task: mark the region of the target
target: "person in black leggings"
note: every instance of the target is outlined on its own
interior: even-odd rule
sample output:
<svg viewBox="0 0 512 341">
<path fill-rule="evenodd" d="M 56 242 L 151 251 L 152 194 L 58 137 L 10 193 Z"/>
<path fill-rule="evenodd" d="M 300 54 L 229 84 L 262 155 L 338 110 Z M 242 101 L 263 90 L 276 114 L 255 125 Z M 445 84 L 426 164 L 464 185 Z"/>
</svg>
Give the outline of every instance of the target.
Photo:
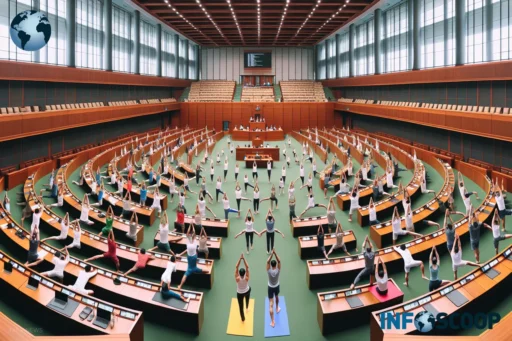
<svg viewBox="0 0 512 341">
<path fill-rule="evenodd" d="M 247 255 L 248 254 L 249 254 L 250 249 L 253 249 L 253 242 L 254 234 L 258 235 L 260 238 L 260 234 L 256 231 L 254 229 L 254 217 L 251 210 L 249 209 L 247 215 L 246 213 L 245 225 L 245 229 L 243 230 L 235 236 L 235 239 L 239 237 L 240 235 L 245 234 L 246 240 Z"/>
<path fill-rule="evenodd" d="M 272 163 L 273 162 L 269 161 L 267 163 L 267 171 L 269 183 L 270 183 L 271 179 L 272 167 Z"/>
<path fill-rule="evenodd" d="M 246 309 L 248 309 L 249 305 L 251 289 L 249 285 L 249 281 L 250 277 L 249 268 L 248 264 L 245 259 L 243 253 L 242 253 L 236 265 L 235 272 L 235 278 L 237 285 L 237 299 L 239 307 L 240 315 L 242 321 L 245 321 L 244 306 L 244 298 L 246 305 Z M 245 268 L 240 268 L 241 261 L 243 261 Z"/>
<path fill-rule="evenodd" d="M 253 181 L 255 179 L 257 180 L 258 179 L 257 164 L 255 160 L 253 163 L 252 172 Z"/>
<path fill-rule="evenodd" d="M 284 234 L 279 230 L 274 228 L 275 222 L 271 209 L 269 209 L 267 214 L 266 221 L 266 228 L 262 230 L 259 234 L 260 236 L 264 233 L 266 233 L 267 250 L 267 254 L 269 254 L 274 248 L 274 241 L 275 233 L 279 233 L 284 239 Z"/>
<path fill-rule="evenodd" d="M 244 177 L 244 186 L 246 194 L 247 192 L 247 187 L 250 187 L 254 189 L 254 186 L 249 183 L 248 175 L 246 174 Z"/>
<path fill-rule="evenodd" d="M 256 184 L 254 188 L 253 195 L 253 207 L 254 211 L 256 214 L 259 213 L 259 207 L 260 199 L 259 197 L 260 193 L 259 186 Z"/>
<path fill-rule="evenodd" d="M 274 208 L 274 202 L 276 206 L 276 209 L 278 209 L 278 200 L 276 197 L 276 192 L 275 187 L 276 186 L 272 185 L 271 192 L 270 196 L 266 198 L 262 199 L 261 199 L 260 203 L 264 201 L 269 200 L 271 201 L 271 210 L 275 209 Z"/>
<path fill-rule="evenodd" d="M 289 217 L 290 221 L 295 218 L 297 218 L 295 211 L 295 206 L 296 202 L 295 197 L 293 194 L 289 199 Z"/>
</svg>

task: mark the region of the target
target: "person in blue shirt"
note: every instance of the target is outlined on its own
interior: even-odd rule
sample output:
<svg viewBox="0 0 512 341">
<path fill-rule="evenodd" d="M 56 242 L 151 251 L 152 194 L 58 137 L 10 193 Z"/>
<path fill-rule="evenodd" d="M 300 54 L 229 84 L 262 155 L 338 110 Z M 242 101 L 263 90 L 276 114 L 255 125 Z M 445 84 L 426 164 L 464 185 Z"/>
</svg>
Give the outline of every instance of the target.
<svg viewBox="0 0 512 341">
<path fill-rule="evenodd" d="M 54 182 L 51 188 L 52 189 L 41 189 L 41 196 L 43 192 L 51 192 L 51 194 L 49 195 L 44 195 L 43 198 L 52 198 L 57 199 L 58 195 L 58 190 L 59 190 L 58 186 L 56 182 Z"/>
<path fill-rule="evenodd" d="M 101 173 L 99 166 L 95 175 L 95 180 L 96 178 L 97 185 L 100 185 L 101 181 L 101 176 L 102 178 Z"/>
<path fill-rule="evenodd" d="M 143 183 L 141 188 L 140 191 L 140 205 L 145 206 L 147 198 L 147 189 L 145 183 Z"/>
</svg>

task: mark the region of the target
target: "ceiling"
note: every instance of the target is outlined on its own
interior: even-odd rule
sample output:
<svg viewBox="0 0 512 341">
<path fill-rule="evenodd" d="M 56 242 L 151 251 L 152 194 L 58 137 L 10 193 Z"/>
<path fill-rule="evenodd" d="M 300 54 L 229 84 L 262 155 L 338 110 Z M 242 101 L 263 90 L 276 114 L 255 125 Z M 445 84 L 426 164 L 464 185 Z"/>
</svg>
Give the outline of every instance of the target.
<svg viewBox="0 0 512 341">
<path fill-rule="evenodd" d="M 312 46 L 334 32 L 369 8 L 373 0 L 243 0 L 131 0 L 154 16 L 191 40 L 203 46 Z"/>
</svg>

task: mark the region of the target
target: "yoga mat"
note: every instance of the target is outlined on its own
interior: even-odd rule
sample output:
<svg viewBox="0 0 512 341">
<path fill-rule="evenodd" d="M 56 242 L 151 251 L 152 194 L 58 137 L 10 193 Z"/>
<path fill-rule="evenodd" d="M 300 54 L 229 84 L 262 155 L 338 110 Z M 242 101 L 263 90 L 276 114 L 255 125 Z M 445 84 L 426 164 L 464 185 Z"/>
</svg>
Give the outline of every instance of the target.
<svg viewBox="0 0 512 341">
<path fill-rule="evenodd" d="M 267 296 L 265 299 L 265 311 L 264 334 L 265 338 L 285 336 L 289 336 L 290 332 L 287 313 L 287 310 L 284 296 L 279 296 L 279 302 L 280 312 L 277 314 L 275 310 L 275 301 L 274 304 L 274 311 L 275 327 L 270 326 L 271 321 L 269 311 L 269 300 Z"/>
<path fill-rule="evenodd" d="M 228 322 L 227 331 L 226 333 L 231 335 L 248 336 L 253 336 L 254 318 L 254 314 L 255 300 L 250 298 L 249 305 L 249 309 L 245 311 L 245 320 L 246 321 L 242 322 L 239 311 L 238 302 L 236 298 L 232 298 L 231 305 Z"/>
</svg>

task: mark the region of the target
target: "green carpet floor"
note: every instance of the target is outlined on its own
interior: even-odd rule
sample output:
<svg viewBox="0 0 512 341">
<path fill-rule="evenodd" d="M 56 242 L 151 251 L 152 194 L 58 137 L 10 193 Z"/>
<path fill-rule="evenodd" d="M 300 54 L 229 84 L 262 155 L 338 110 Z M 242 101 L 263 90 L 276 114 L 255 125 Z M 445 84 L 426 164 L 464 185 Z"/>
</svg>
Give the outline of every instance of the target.
<svg viewBox="0 0 512 341">
<path fill-rule="evenodd" d="M 297 241 L 291 236 L 288 215 L 287 194 L 278 197 L 279 209 L 274 211 L 276 227 L 286 234 L 285 240 L 276 235 L 276 249 L 282 260 L 281 295 L 286 297 L 291 336 L 281 338 L 287 340 L 368 340 L 370 333 L 369 324 L 325 337 L 321 335 L 316 318 L 317 311 L 316 292 L 308 289 L 306 283 L 306 264 L 299 257 L 297 249 Z M 205 312 L 203 328 L 199 336 L 182 333 L 147 320 L 145 322 L 145 340 L 158 340 L 176 338 L 183 340 L 205 340 L 210 341 L 240 339 L 226 334 L 231 298 L 236 297 L 236 284 L 233 276 L 235 264 L 241 253 L 245 251 L 245 238 L 234 239 L 235 234 L 243 229 L 243 218 L 238 219 L 235 214 L 230 214 L 230 237 L 223 240 L 223 248 L 222 259 L 215 261 L 214 273 L 215 279 L 212 290 L 205 290 Z M 264 340 L 264 301 L 267 290 L 267 278 L 265 267 L 267 257 L 265 239 L 255 237 L 255 248 L 246 258 L 249 263 L 252 276 L 250 283 L 252 289 L 251 298 L 255 298 L 254 340 Z M 47 335 L 51 334 L 45 327 L 44 321 L 34 321 L 24 318 L 22 311 L 16 309 L 0 297 L 0 309 L 18 323 L 37 335 Z M 419 269 L 411 271 L 409 287 L 403 286 L 403 273 L 398 273 L 391 276 L 405 293 L 405 301 L 427 292 L 429 283 L 421 279 Z M 346 230 L 353 230 L 357 238 L 359 250 L 368 231 L 367 227 L 359 227 L 355 218 L 353 223 L 348 223 L 348 212 L 337 211 L 336 216 Z M 480 247 L 481 251 L 481 261 L 486 261 L 494 255 L 492 243 L 492 234 L 487 230 L 482 232 Z M 230 155 L 229 164 L 228 182 L 223 184 L 223 190 L 227 192 L 230 198 L 232 207 L 236 207 L 234 188 L 234 156 Z M 441 176 L 426 164 L 429 179 L 428 188 L 438 191 L 444 182 Z M 441 257 L 441 265 L 440 278 L 452 280 L 451 261 L 449 256 L 445 252 Z M 493 310 L 505 315 L 512 306 L 512 296 L 499 299 Z M 270 205 L 268 201 L 260 204 L 260 214 L 256 216 L 255 227 L 258 231 L 264 228 L 264 217 Z M 153 226 L 146 226 L 145 237 L 142 247 L 150 248 L 159 222 L 155 222 Z M 262 192 L 261 198 L 268 196 L 271 186 L 268 182 L 266 170 L 260 169 L 260 188 Z M 300 190 L 296 188 L 297 203 L 296 210 L 298 215 L 306 206 L 306 189 Z M 13 216 L 19 221 L 21 214 L 21 208 L 14 205 L 15 192 L 20 192 L 21 186 L 10 190 Z M 275 163 L 271 179 L 277 189 L 283 161 Z M 287 171 L 287 187 L 290 180 L 298 177 L 300 168 L 293 163 Z M 327 200 L 323 199 L 323 192 L 319 189 L 317 177 L 314 182 L 314 190 L 316 202 L 325 204 Z M 228 151 L 226 137 L 218 142 L 212 154 Z M 421 206 L 431 198 L 430 194 L 417 196 L 413 201 L 413 207 Z M 475 260 L 468 243 L 463 243 L 463 259 Z M 196 195 L 191 195 L 186 203 L 187 211 L 193 212 L 196 202 Z M 483 190 L 466 178 L 467 189 L 477 191 L 482 198 Z M 243 186 L 243 175 L 252 173 L 250 169 L 246 169 L 241 161 L 239 180 Z M 223 216 L 222 202 L 210 206 L 219 217 Z M 407 184 L 412 176 L 411 170 L 400 174 L 402 183 Z M 307 213 L 307 216 L 325 215 L 325 209 L 317 208 Z M 83 189 L 69 183 L 71 190 L 81 198 Z M 168 214 L 172 220 L 175 216 L 176 201 L 168 208 Z M 481 330 L 472 329 L 464 331 L 459 335 L 479 335 Z M 463 210 L 464 206 L 457 192 L 455 196 L 457 209 Z M 471 266 L 459 269 L 459 277 L 472 270 Z M 243 217 L 252 203 L 242 202 Z M 302 150 L 299 143 L 292 139 L 294 147 L 300 155 Z M 215 184 L 208 182 L 208 190 L 215 194 Z M 222 174 L 223 166 L 216 166 L 216 177 Z M 432 232 L 435 226 L 417 231 L 421 233 Z M 501 250 L 511 243 L 508 240 L 500 243 Z M 37 189 L 47 182 L 47 178 L 44 178 L 37 184 Z M 318 170 L 322 169 L 324 165 L 317 157 Z M 305 163 L 307 175 L 311 170 L 311 164 Z M 474 206 L 481 204 L 473 196 L 472 201 Z M 49 234 L 44 229 L 41 234 L 42 239 Z M 507 227 L 510 231 L 512 219 L 508 219 Z M 102 266 L 109 268 L 110 264 L 99 261 Z M 191 181 L 191 188 L 196 191 L 195 181 Z M 79 251 L 72 254 L 83 258 Z M 252 192 L 250 188 L 247 197 L 252 198 Z M 55 209 L 59 214 L 63 215 L 63 210 Z M 442 224 L 442 216 L 435 220 Z M 194 165 L 202 155 L 193 160 Z M 354 163 L 354 169 L 359 169 L 359 165 Z M 382 174 L 382 169 L 377 169 L 377 174 Z M 209 169 L 204 174 L 209 178 Z M 382 221 L 388 217 L 378 217 Z M 76 171 L 73 177 L 79 177 Z M 139 179 L 145 178 L 139 174 Z M 51 241 L 55 245 L 62 245 Z"/>
</svg>

